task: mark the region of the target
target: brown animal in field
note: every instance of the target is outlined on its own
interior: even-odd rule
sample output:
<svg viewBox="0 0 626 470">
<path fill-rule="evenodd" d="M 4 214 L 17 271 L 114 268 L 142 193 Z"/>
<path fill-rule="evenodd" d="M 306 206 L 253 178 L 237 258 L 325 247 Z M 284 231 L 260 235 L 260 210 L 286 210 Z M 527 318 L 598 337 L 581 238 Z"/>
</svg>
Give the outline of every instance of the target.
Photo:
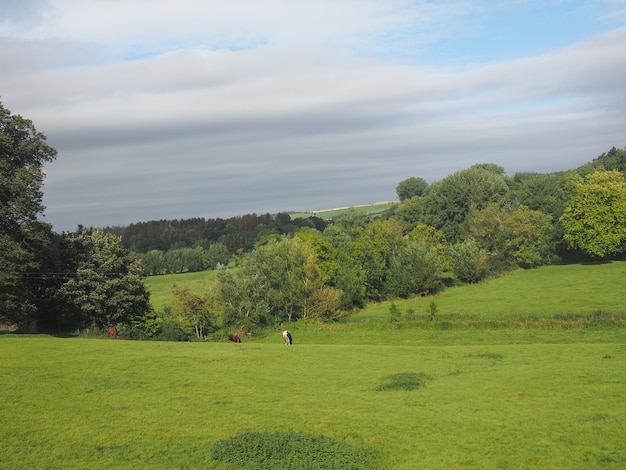
<svg viewBox="0 0 626 470">
<path fill-rule="evenodd" d="M 112 326 L 107 328 L 107 334 L 109 338 L 115 339 L 119 339 L 119 336 L 117 328 Z"/>
<path fill-rule="evenodd" d="M 231 341 L 237 343 L 241 343 L 241 339 L 239 335 L 235 335 L 229 334 L 228 337 L 228 341 Z"/>
</svg>

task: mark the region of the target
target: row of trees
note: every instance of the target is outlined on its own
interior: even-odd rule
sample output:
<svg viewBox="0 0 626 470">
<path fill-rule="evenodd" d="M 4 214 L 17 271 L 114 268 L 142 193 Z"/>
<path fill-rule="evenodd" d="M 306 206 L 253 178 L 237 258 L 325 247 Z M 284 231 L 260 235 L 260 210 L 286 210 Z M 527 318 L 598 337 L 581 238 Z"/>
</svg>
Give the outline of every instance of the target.
<svg viewBox="0 0 626 470">
<path fill-rule="evenodd" d="M 432 294 L 449 285 L 460 282 L 471 283 L 518 268 L 531 268 L 567 257 L 604 259 L 626 254 L 626 183 L 621 168 L 607 171 L 598 160 L 578 170 L 555 174 L 519 174 L 509 179 L 497 165 L 480 165 L 458 172 L 431 186 L 418 184 L 419 194 L 402 193 L 401 202 L 384 217 L 374 220 L 355 210 L 335 220 L 322 231 L 308 228 L 259 243 L 254 250 L 239 259 L 236 269 L 219 268 L 217 284 L 207 296 L 204 329 L 247 329 L 307 318 L 333 319 L 370 301 Z M 186 310 L 185 299 L 178 299 L 176 312 L 183 318 Z M 621 156 L 626 152 L 614 149 L 608 155 Z"/>
<path fill-rule="evenodd" d="M 155 250 L 165 252 L 173 249 L 188 248 L 201 248 L 205 250 L 209 249 L 212 244 L 219 243 L 226 247 L 230 253 L 238 253 L 251 251 L 259 240 L 278 234 L 288 234 L 304 227 L 308 227 L 323 230 L 327 222 L 320 218 L 314 217 L 293 220 L 288 213 L 280 213 L 273 215 L 268 213 L 259 215 L 254 213 L 224 219 L 220 218 L 212 219 L 197 218 L 151 221 L 134 223 L 127 226 L 105 227 L 105 231 L 122 237 L 123 244 L 135 253 L 145 253 Z"/>
</svg>

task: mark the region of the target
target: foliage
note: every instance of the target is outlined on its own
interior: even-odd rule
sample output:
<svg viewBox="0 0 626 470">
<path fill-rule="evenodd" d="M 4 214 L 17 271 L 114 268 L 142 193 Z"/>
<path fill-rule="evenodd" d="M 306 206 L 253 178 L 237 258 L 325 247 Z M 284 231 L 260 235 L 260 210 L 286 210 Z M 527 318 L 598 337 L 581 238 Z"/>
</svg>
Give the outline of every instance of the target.
<svg viewBox="0 0 626 470">
<path fill-rule="evenodd" d="M 323 284 L 328 285 L 336 286 L 338 274 L 341 267 L 339 259 L 339 251 L 326 236 L 317 231 L 309 229 L 299 231 L 294 236 L 306 242 L 311 248 L 314 254 L 316 263 L 318 267 L 320 276 L 320 280 Z"/>
<path fill-rule="evenodd" d="M 385 283 L 394 253 L 401 244 L 402 236 L 402 229 L 399 223 L 394 219 L 387 220 L 377 220 L 367 225 L 360 235 L 347 247 L 351 257 L 355 259 L 360 269 L 362 269 L 365 277 L 365 290 L 367 298 L 377 300 L 383 298 L 385 294 Z"/>
<path fill-rule="evenodd" d="M 393 216 L 409 227 L 414 227 L 423 220 L 427 211 L 428 200 L 426 198 L 419 196 L 415 196 L 402 202 L 396 209 Z"/>
<path fill-rule="evenodd" d="M 416 196 L 424 196 L 428 190 L 429 186 L 427 182 L 423 178 L 415 177 L 411 177 L 399 183 L 396 187 L 396 193 L 398 197 L 401 202 L 409 199 Z"/>
<path fill-rule="evenodd" d="M 380 468 L 381 462 L 375 452 L 366 448 L 352 446 L 342 441 L 322 435 L 310 435 L 302 433 L 276 432 L 253 432 L 249 431 L 215 443 L 212 449 L 211 456 L 213 460 L 235 468 L 258 470 L 266 469 L 271 470 L 278 468 L 301 469 L 368 469 Z"/>
<path fill-rule="evenodd" d="M 547 260 L 551 251 L 551 229 L 550 216 L 541 212 L 531 210 L 524 206 L 511 207 L 492 204 L 480 210 L 472 209 L 468 215 L 466 226 L 467 236 L 476 240 L 480 240 L 480 246 L 489 253 L 491 268 L 492 272 L 496 273 L 510 270 L 518 266 L 526 268 L 538 266 Z"/>
<path fill-rule="evenodd" d="M 36 130 L 32 122 L 18 115 L 14 115 L 0 103 L 0 233 L 10 234 L 21 224 L 36 221 L 38 216 L 43 210 L 41 189 L 43 182 L 44 174 L 42 168 L 44 164 L 56 159 L 56 150 L 46 143 L 46 136 Z"/>
<path fill-rule="evenodd" d="M 600 258 L 625 252 L 626 248 L 626 187 L 623 173 L 612 171 L 597 171 L 588 175 L 583 183 L 577 186 L 576 194 L 567 202 L 561 221 L 565 229 L 564 238 L 571 248 L 578 248 L 592 256 Z"/>
<path fill-rule="evenodd" d="M 425 202 L 426 212 L 421 221 L 445 232 L 446 238 L 449 242 L 459 241 L 460 229 L 470 211 L 483 209 L 491 204 L 504 202 L 508 196 L 509 188 L 503 177 L 495 172 L 481 168 L 471 168 L 456 173 L 445 178 L 441 181 L 432 185 Z"/>
<path fill-rule="evenodd" d="M 520 204 L 524 205 L 533 210 L 539 211 L 550 216 L 553 222 L 556 223 L 562 214 L 564 209 L 564 205 L 569 196 L 566 191 L 566 179 L 562 176 L 554 174 L 519 173 L 514 176 L 515 187 L 514 193 Z"/>
<path fill-rule="evenodd" d="M 400 321 L 401 321 L 401 314 L 400 310 L 397 305 L 393 302 L 392 302 L 389 307 L 389 321 L 392 323 L 396 323 Z"/>
<path fill-rule="evenodd" d="M 134 321 L 141 320 L 149 309 L 149 294 L 144 285 L 142 277 L 143 268 L 133 255 L 122 245 L 120 239 L 114 235 L 105 233 L 98 229 L 82 229 L 76 233 L 68 235 L 67 241 L 76 257 L 74 270 L 76 274 L 60 287 L 59 295 L 67 305 L 68 322 L 77 327 L 82 328 L 93 325 L 101 329 L 111 325 L 124 324 L 130 325 Z"/>
<path fill-rule="evenodd" d="M 450 253 L 452 260 L 454 273 L 459 280 L 468 283 L 475 283 L 486 278 L 489 273 L 489 257 L 487 251 L 479 246 L 474 238 L 469 237 L 450 246 Z"/>
<path fill-rule="evenodd" d="M 0 320 L 19 325 L 32 325 L 36 323 L 38 312 L 36 294 L 37 286 L 33 284 L 32 273 L 37 273 L 42 262 L 40 255 L 35 249 L 40 243 L 40 235 L 48 230 L 38 226 L 37 218 L 43 211 L 41 186 L 42 187 L 44 175 L 42 168 L 44 164 L 54 160 L 56 156 L 56 150 L 47 144 L 45 135 L 37 131 L 32 122 L 18 115 L 14 115 L 0 103 Z"/>
<path fill-rule="evenodd" d="M 592 168 L 608 170 L 616 170 L 626 175 L 626 147 L 623 149 L 618 149 L 613 147 L 607 152 L 603 153 L 581 168 L 582 171 Z"/>
<path fill-rule="evenodd" d="M 367 214 L 355 208 L 349 208 L 346 212 L 334 219 L 334 224 L 343 229 L 353 239 L 359 236 L 364 229 L 368 226 L 371 221 Z"/>
<path fill-rule="evenodd" d="M 402 244 L 393 255 L 386 279 L 385 290 L 390 296 L 407 297 L 414 294 L 431 294 L 437 292 L 441 286 L 441 280 L 446 261 L 440 255 L 436 247 L 424 241 L 409 240 Z"/>
<path fill-rule="evenodd" d="M 173 291 L 175 301 L 172 310 L 174 318 L 178 318 L 183 326 L 192 328 L 196 339 L 201 340 L 205 338 L 206 334 L 215 330 L 216 322 L 216 308 L 208 295 L 202 296 L 195 294 L 188 288 L 180 288 Z"/>
<path fill-rule="evenodd" d="M 246 269 L 231 270 L 225 267 L 218 267 L 218 281 L 220 312 L 220 326 L 227 329 L 232 327 L 241 328 L 248 331 L 255 326 L 268 326 L 271 322 L 271 309 L 265 294 L 267 290 L 267 281 L 256 273 Z"/>
</svg>

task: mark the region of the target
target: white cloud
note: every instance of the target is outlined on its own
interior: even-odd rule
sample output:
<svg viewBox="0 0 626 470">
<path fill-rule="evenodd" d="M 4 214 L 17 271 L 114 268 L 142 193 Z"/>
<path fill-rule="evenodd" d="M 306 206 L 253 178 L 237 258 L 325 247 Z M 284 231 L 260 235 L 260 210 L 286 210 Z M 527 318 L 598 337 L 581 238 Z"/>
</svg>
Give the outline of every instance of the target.
<svg viewBox="0 0 626 470">
<path fill-rule="evenodd" d="M 208 217 L 373 202 L 394 197 L 396 183 L 412 175 L 433 181 L 478 162 L 496 162 L 509 171 L 557 171 L 580 165 L 612 146 L 626 146 L 626 89 L 626 28 L 617 29 L 566 47 L 530 57 L 471 65 L 450 61 L 450 68 L 362 53 L 368 47 L 391 50 L 406 45 L 426 44 L 445 31 L 463 29 L 461 18 L 494 2 L 333 1 L 177 2 L 175 10 L 165 1 L 130 1 L 88 2 L 49 0 L 55 13 L 37 24 L 37 14 L 22 29 L 0 21 L 0 56 L 2 101 L 6 107 L 33 120 L 59 151 L 59 159 L 48 167 L 45 194 L 48 218 L 60 229 L 73 229 L 77 223 L 92 225 L 121 224 L 153 218 L 204 216 Z M 122 59 L 132 53 L 138 56 L 133 60 Z"/>
</svg>

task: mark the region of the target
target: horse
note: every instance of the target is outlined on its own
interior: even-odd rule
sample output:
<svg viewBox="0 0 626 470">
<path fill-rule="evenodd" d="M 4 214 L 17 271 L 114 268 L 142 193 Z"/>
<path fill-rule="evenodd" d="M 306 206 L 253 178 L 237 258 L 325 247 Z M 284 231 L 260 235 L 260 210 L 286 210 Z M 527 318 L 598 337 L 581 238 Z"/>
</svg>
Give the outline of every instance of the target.
<svg viewBox="0 0 626 470">
<path fill-rule="evenodd" d="M 237 343 L 241 343 L 241 339 L 240 336 L 236 335 L 229 334 L 228 337 L 228 341 L 231 341 Z"/>
<path fill-rule="evenodd" d="M 292 345 L 293 343 L 293 341 L 291 333 L 287 330 L 284 330 L 282 334 L 286 345 Z"/>
<path fill-rule="evenodd" d="M 118 331 L 116 327 L 115 327 L 112 326 L 107 328 L 107 334 L 109 338 L 119 339 L 119 335 Z"/>
</svg>

